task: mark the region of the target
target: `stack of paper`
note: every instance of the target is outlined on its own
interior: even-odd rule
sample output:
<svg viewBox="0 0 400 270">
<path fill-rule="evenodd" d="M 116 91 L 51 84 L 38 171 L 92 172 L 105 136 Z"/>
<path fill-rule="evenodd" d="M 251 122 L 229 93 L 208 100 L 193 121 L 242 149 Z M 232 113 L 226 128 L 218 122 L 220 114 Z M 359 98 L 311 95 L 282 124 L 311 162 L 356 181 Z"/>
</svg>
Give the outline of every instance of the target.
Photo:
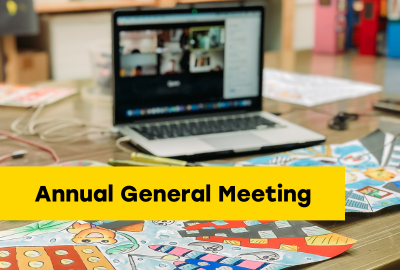
<svg viewBox="0 0 400 270">
<path fill-rule="evenodd" d="M 53 103 L 57 101 L 72 95 L 78 92 L 74 89 L 68 88 L 42 87 L 34 87 L 24 86 L 5 84 L 0 84 L 0 105 L 7 106 L 25 107 L 29 107 L 36 106 L 44 102 L 47 104 Z"/>
<path fill-rule="evenodd" d="M 263 96 L 272 99 L 301 105 L 310 107 L 326 103 L 352 98 L 358 97 L 382 91 L 382 87 L 378 85 L 325 76 L 313 75 L 304 75 L 265 68 L 263 76 Z"/>
</svg>

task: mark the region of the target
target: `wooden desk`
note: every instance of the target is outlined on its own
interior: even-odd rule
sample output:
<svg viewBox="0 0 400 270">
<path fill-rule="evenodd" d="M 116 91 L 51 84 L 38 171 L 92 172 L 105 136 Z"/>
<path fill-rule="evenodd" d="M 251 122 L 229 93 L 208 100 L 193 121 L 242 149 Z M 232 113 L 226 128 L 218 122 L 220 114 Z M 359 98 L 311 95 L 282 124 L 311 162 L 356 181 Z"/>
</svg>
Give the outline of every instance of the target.
<svg viewBox="0 0 400 270">
<path fill-rule="evenodd" d="M 391 266 L 395 269 L 400 269 L 400 207 L 396 206 L 371 214 L 346 214 L 346 222 L 313 222 L 317 225 L 332 231 L 359 240 L 349 251 L 333 259 L 304 267 L 296 267 L 293 269 L 313 269 L 317 270 L 330 269 L 375 269 L 379 267 L 386 269 Z M 379 98 L 379 94 L 318 106 L 312 109 L 305 109 L 300 106 L 269 100 L 264 100 L 264 110 L 272 112 L 290 112 L 281 116 L 286 119 L 328 136 L 327 143 L 341 143 L 354 139 L 360 138 L 375 130 L 378 126 L 378 117 L 362 117 L 357 121 L 351 123 L 348 131 L 334 131 L 327 128 L 327 120 L 332 117 L 327 114 L 335 114 L 340 110 L 365 114 L 394 115 L 373 110 L 371 103 Z M 340 56 L 329 56 L 313 55 L 309 52 L 296 53 L 294 68 L 298 72 L 332 75 L 340 77 L 345 77 L 382 84 L 384 76 L 382 71 L 385 64 L 385 58 L 374 58 L 352 54 L 348 54 Z M 82 138 L 75 142 L 56 144 L 50 144 L 60 156 L 62 161 L 81 159 L 91 159 L 106 163 L 109 158 L 128 159 L 129 155 L 115 148 L 115 140 L 107 135 L 98 134 Z M 40 117 L 74 116 L 96 123 L 111 126 L 111 113 L 112 107 L 110 103 L 86 101 L 79 96 L 75 96 L 48 107 Z M 48 154 L 29 146 L 29 153 L 25 159 L 4 162 L 0 165 L 42 165 L 53 162 Z M 21 109 L 0 107 L 0 129 L 8 131 L 12 121 L 26 111 Z M 19 149 L 26 149 L 26 146 L 15 142 L 0 140 L 1 153 Z M 283 65 L 276 54 L 266 54 L 267 66 L 278 67 Z M 30 222 L 20 222 L 2 221 L 0 225 L 0 229 L 6 229 L 19 226 Z M 229 160 L 244 160 L 250 157 L 242 157 Z M 297 108 L 302 108 L 305 110 L 291 111 Z M 38 140 L 35 136 L 30 139 Z"/>
</svg>

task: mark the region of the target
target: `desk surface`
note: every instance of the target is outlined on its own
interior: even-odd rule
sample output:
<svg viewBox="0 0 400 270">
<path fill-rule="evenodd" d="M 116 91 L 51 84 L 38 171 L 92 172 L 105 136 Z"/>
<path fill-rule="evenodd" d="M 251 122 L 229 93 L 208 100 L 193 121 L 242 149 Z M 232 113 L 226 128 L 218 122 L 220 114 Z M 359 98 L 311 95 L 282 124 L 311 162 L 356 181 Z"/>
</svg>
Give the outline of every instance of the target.
<svg viewBox="0 0 400 270">
<path fill-rule="evenodd" d="M 388 264 L 394 267 L 389 269 L 400 269 L 400 207 L 391 207 L 372 214 L 346 214 L 346 222 L 313 222 L 317 225 L 332 231 L 359 240 L 356 244 L 348 251 L 334 259 L 300 268 L 302 269 L 369 269 L 379 267 L 387 268 Z M 339 111 L 353 112 L 362 114 L 385 115 L 397 117 L 396 115 L 373 110 L 372 103 L 379 99 L 380 94 L 374 94 L 369 96 L 332 103 L 310 108 L 265 99 L 263 109 L 272 112 L 281 112 L 283 118 L 301 125 L 327 136 L 327 144 L 344 142 L 362 137 L 375 130 L 378 126 L 378 117 L 362 117 L 357 121 L 351 123 L 348 131 L 334 131 L 327 128 L 327 121 Z M 298 72 L 343 77 L 372 83 L 383 84 L 386 64 L 386 59 L 358 55 L 353 53 L 337 56 L 314 55 L 309 52 L 298 52 L 291 63 L 281 63 L 279 54 L 266 54 L 266 66 L 278 68 L 284 66 Z M 115 148 L 115 140 L 107 134 L 93 134 L 73 142 L 54 144 L 50 144 L 57 152 L 62 161 L 82 159 L 90 159 L 106 163 L 109 158 L 128 159 L 129 155 Z M 111 102 L 86 100 L 80 94 L 45 108 L 40 117 L 77 117 L 95 123 L 111 127 Z M 48 154 L 32 147 L 28 147 L 29 153 L 25 159 L 2 162 L 2 166 L 44 165 L 53 162 Z M 0 107 L 0 130 L 9 130 L 11 122 L 25 112 L 25 109 Z M 0 154 L 27 148 L 26 146 L 17 142 L 0 140 Z M 21 226 L 30 222 L 0 221 L 0 230 Z M 241 157 L 228 160 L 244 160 L 250 157 Z M 72 83 L 79 87 L 81 83 Z M 39 141 L 36 137 L 29 138 Z"/>
</svg>

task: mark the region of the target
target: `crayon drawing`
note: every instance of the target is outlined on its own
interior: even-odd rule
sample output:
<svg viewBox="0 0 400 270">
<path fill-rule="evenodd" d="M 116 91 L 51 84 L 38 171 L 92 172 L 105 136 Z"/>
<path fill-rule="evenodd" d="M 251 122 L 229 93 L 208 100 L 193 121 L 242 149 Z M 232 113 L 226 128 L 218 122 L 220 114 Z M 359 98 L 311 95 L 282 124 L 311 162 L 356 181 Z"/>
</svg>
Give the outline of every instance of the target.
<svg viewBox="0 0 400 270">
<path fill-rule="evenodd" d="M 321 145 L 294 150 L 273 155 L 258 157 L 245 161 L 239 161 L 231 166 L 343 166 L 346 168 L 345 179 L 345 206 L 346 212 L 374 212 L 386 207 L 400 204 L 400 140 L 390 133 L 385 133 L 380 130 L 376 131 L 359 140 L 354 140 L 343 144 L 327 145 Z"/>
<path fill-rule="evenodd" d="M 1 232 L 6 240 L 0 241 L 0 268 L 14 270 L 36 269 L 57 270 L 81 269 L 100 270 L 162 270 L 183 269 L 244 270 L 249 269 L 276 270 L 296 265 L 326 260 L 344 252 L 354 244 L 355 240 L 331 232 L 304 221 L 221 221 L 110 221 L 41 221 L 23 227 Z M 211 229 L 204 227 L 213 223 L 217 228 Z M 113 229 L 109 227 L 124 228 L 128 230 Z M 197 232 L 194 236 L 186 232 Z M 197 227 L 203 224 L 203 228 Z"/>
</svg>

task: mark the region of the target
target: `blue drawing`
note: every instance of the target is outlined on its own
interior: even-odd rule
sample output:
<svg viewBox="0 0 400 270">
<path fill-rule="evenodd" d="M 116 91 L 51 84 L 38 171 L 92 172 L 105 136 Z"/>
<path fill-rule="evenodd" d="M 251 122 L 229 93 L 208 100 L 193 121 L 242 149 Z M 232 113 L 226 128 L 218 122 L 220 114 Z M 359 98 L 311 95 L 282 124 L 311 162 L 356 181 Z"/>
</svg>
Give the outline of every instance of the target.
<svg viewBox="0 0 400 270">
<path fill-rule="evenodd" d="M 356 182 L 349 183 L 345 185 L 346 188 L 355 189 L 357 190 L 365 187 L 366 186 L 380 187 L 381 186 L 385 184 L 385 182 L 375 180 L 369 178 Z"/>
<path fill-rule="evenodd" d="M 394 205 L 396 205 L 400 204 L 400 198 L 396 197 L 388 199 L 385 200 L 377 201 L 372 204 L 372 208 L 376 211 L 381 209 L 387 207 Z"/>
<path fill-rule="evenodd" d="M 344 156 L 351 153 L 359 152 L 363 152 L 368 153 L 366 149 L 362 146 L 356 145 L 350 145 L 346 146 L 338 147 L 334 148 L 334 153 L 343 157 Z"/>
</svg>

